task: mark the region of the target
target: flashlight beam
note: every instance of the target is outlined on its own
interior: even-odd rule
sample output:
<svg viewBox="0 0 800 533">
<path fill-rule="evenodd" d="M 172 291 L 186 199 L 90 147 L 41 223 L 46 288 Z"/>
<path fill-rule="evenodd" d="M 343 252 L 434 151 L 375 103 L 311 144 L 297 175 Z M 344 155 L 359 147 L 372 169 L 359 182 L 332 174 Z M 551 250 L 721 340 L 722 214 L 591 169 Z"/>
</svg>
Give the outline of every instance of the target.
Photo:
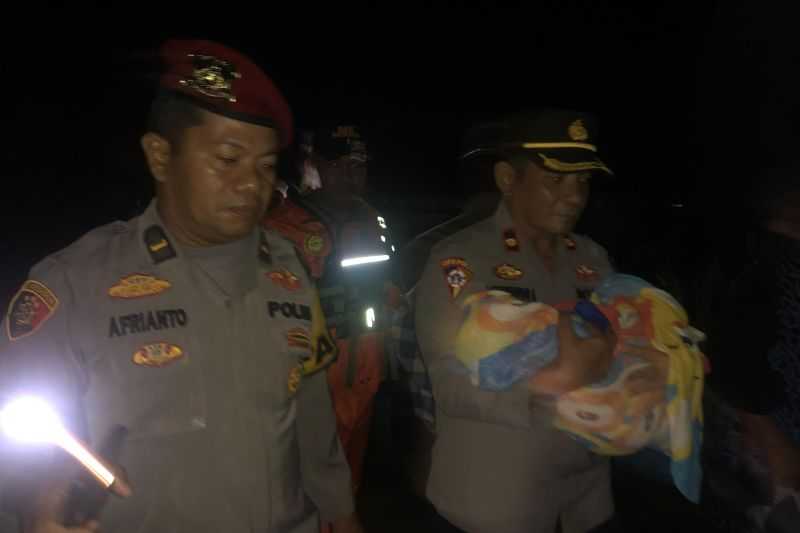
<svg viewBox="0 0 800 533">
<path fill-rule="evenodd" d="M 106 467 L 79 441 L 67 431 L 63 429 L 56 438 L 55 443 L 71 455 L 83 465 L 105 488 L 109 488 L 115 482 L 115 477 L 111 471 Z"/>
</svg>

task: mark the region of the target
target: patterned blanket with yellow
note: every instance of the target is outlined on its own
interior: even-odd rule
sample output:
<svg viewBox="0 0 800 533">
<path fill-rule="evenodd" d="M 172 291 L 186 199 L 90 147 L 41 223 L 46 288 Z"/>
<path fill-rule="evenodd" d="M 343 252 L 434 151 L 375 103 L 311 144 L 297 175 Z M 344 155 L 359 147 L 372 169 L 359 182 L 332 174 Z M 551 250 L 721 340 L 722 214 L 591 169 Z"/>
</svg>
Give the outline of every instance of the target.
<svg viewBox="0 0 800 533">
<path fill-rule="evenodd" d="M 690 501 L 698 502 L 702 476 L 700 457 L 703 427 L 702 398 L 706 361 L 698 346 L 704 335 L 690 326 L 687 314 L 680 304 L 667 293 L 634 276 L 615 274 L 606 279 L 591 295 L 591 299 L 569 304 L 572 329 L 578 337 L 588 336 L 590 324 L 601 329 L 611 328 L 618 337 L 613 360 L 604 380 L 564 393 L 541 395 L 541 410 L 553 425 L 583 443 L 593 452 L 604 455 L 628 455 L 649 447 L 660 451 L 670 457 L 673 482 Z M 560 313 L 556 308 L 540 303 L 524 303 L 501 291 L 490 290 L 473 294 L 463 302 L 464 316 L 457 337 L 455 355 L 468 370 L 474 385 L 486 390 L 502 391 L 525 379 L 534 393 L 539 385 L 536 375 L 558 358 L 558 324 Z"/>
</svg>

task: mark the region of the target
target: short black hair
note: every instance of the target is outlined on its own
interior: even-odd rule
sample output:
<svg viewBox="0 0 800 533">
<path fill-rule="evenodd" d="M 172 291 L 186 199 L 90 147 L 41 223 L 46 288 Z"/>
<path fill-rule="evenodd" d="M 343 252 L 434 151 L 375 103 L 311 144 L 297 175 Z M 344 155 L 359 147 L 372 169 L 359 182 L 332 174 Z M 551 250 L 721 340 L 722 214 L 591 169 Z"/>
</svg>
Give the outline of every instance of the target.
<svg viewBox="0 0 800 533">
<path fill-rule="evenodd" d="M 192 103 L 189 99 L 178 93 L 167 91 L 160 91 L 152 103 L 147 122 L 148 131 L 164 137 L 176 151 L 181 145 L 183 134 L 185 129 L 203 124 L 203 116 L 202 109 Z"/>
</svg>

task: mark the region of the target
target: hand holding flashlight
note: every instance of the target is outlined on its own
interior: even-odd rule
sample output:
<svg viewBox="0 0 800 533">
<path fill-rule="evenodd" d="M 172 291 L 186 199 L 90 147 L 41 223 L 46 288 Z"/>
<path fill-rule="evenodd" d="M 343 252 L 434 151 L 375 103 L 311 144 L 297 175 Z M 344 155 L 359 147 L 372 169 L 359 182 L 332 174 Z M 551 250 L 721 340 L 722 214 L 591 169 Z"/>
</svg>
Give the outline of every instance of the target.
<svg viewBox="0 0 800 533">
<path fill-rule="evenodd" d="M 44 400 L 31 396 L 22 396 L 6 404 L 0 412 L 0 426 L 7 436 L 21 443 L 44 443 L 55 444 L 71 455 L 84 466 L 87 471 L 105 488 L 121 497 L 128 497 L 131 493 L 131 489 L 127 482 L 115 475 L 111 466 L 91 452 L 89 448 L 66 429 L 55 412 Z"/>
<path fill-rule="evenodd" d="M 124 498 L 132 494 L 131 488 L 120 472 L 95 454 L 65 428 L 56 414 L 45 401 L 35 397 L 25 396 L 12 400 L 0 410 L 0 430 L 10 438 L 19 442 L 33 444 L 40 443 L 55 444 L 75 458 L 98 483 L 88 480 L 69 483 L 72 476 L 64 476 L 54 471 L 53 479 L 41 479 L 26 506 L 21 509 L 21 528 L 24 533 L 86 533 L 100 530 L 97 518 L 110 492 Z M 115 462 L 126 433 L 123 428 L 115 428 L 106 443 L 104 452 Z"/>
</svg>

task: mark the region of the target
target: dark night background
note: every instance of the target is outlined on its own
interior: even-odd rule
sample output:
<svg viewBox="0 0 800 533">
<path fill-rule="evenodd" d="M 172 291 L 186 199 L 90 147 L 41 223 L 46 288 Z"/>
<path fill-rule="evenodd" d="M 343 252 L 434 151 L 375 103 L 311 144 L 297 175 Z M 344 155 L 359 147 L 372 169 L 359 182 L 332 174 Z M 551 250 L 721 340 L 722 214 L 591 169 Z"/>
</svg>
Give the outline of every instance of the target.
<svg viewBox="0 0 800 533">
<path fill-rule="evenodd" d="M 528 107 L 548 104 L 598 113 L 605 159 L 618 175 L 615 182 L 597 187 L 580 229 L 608 247 L 621 269 L 663 284 L 690 305 L 695 274 L 710 247 L 738 247 L 747 187 L 756 170 L 794 156 L 796 141 L 798 42 L 792 10 L 783 2 L 564 2 L 525 2 L 526 8 L 413 6 L 405 2 L 385 3 L 383 7 L 318 11 L 309 4 L 293 14 L 278 13 L 271 4 L 257 10 L 242 3 L 194 5 L 173 22 L 160 21 L 160 10 L 43 11 L 26 17 L 5 17 L 0 64 L 3 133 L 0 137 L 0 167 L 5 182 L 0 199 L 0 301 L 3 307 L 32 264 L 99 224 L 134 216 L 146 206 L 151 190 L 138 143 L 153 92 L 154 50 L 167 37 L 209 38 L 237 47 L 261 63 L 284 91 L 301 126 L 322 118 L 360 119 L 366 126 L 371 154 L 369 201 L 385 213 L 400 243 L 456 213 L 469 192 L 459 177 L 458 151 L 463 131 L 474 121 Z"/>
<path fill-rule="evenodd" d="M 286 93 L 301 126 L 322 117 L 356 117 L 367 125 L 373 157 L 369 200 L 388 215 L 400 242 L 455 213 L 468 192 L 460 182 L 457 158 L 461 135 L 470 122 L 542 103 L 597 112 L 607 160 L 619 177 L 611 186 L 598 187 L 581 229 L 607 246 L 624 268 L 645 268 L 626 259 L 634 249 L 668 238 L 681 244 L 669 261 L 685 267 L 708 237 L 719 239 L 737 211 L 737 182 L 751 176 L 750 166 L 773 160 L 768 148 L 781 141 L 784 154 L 792 149 L 795 42 L 791 18 L 778 3 L 744 7 L 732 2 L 650 2 L 634 6 L 619 2 L 529 2 L 525 9 L 481 7 L 439 9 L 396 3 L 383 8 L 341 9 L 331 12 L 242 14 L 228 19 L 195 8 L 173 23 L 153 21 L 144 10 L 98 10 L 93 12 L 45 11 L 2 37 L 3 138 L 0 160 L 6 183 L 0 199 L 3 232 L 0 243 L 0 299 L 7 299 L 30 264 L 101 223 L 132 216 L 144 207 L 151 191 L 138 144 L 152 92 L 155 48 L 170 36 L 210 38 L 238 47 L 261 62 Z"/>
</svg>

